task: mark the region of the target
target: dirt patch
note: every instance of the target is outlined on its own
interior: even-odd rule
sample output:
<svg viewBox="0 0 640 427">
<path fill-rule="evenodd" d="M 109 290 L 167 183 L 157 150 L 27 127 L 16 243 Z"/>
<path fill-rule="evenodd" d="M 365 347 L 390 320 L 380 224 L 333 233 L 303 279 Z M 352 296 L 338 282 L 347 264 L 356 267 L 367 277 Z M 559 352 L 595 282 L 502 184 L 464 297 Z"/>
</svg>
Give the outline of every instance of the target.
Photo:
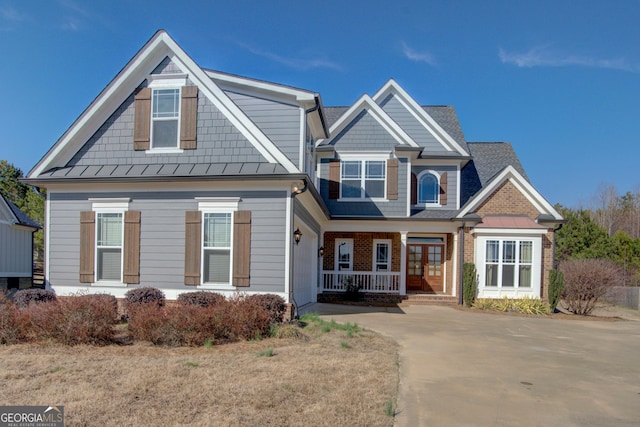
<svg viewBox="0 0 640 427">
<path fill-rule="evenodd" d="M 362 331 L 352 337 L 339 329 L 323 334 L 307 334 L 298 338 L 255 341 L 204 348 L 163 348 L 144 343 L 103 347 L 28 345 L 0 346 L 0 357 L 3 362 L 0 368 L 0 400 L 6 405 L 64 405 L 67 425 L 186 425 L 200 426 L 221 425 L 229 426 L 252 425 L 342 425 L 393 426 L 394 419 L 384 411 L 389 402 L 395 404 L 397 392 L 397 345 L 390 340 L 370 331 Z"/>
</svg>

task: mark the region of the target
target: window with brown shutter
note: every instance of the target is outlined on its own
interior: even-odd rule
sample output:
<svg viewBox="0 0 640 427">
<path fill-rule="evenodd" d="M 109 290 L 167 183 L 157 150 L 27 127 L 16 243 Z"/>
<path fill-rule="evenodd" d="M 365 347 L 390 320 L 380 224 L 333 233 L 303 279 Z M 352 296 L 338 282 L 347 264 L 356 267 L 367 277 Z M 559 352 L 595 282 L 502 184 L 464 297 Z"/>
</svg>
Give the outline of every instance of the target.
<svg viewBox="0 0 640 427">
<path fill-rule="evenodd" d="M 150 147 L 150 136 L 151 100 L 151 88 L 144 88 L 138 89 L 135 94 L 134 133 L 134 150 L 148 150 Z"/>
<path fill-rule="evenodd" d="M 185 238 L 185 270 L 184 277 L 185 285 L 201 285 L 200 271 L 201 261 L 201 234 L 202 212 L 198 211 L 186 211 Z"/>
<path fill-rule="evenodd" d="M 87 211 L 83 212 L 80 212 L 80 268 L 79 281 L 82 283 L 91 283 L 94 281 L 95 239 L 95 212 L 91 211 Z"/>
<path fill-rule="evenodd" d="M 136 284 L 140 283 L 140 224 L 141 215 L 140 211 L 126 211 L 124 217 L 124 283 Z"/>
<path fill-rule="evenodd" d="M 331 159 L 329 165 L 329 199 L 338 199 L 340 194 L 340 186 L 341 168 L 339 159 Z"/>
<path fill-rule="evenodd" d="M 387 162 L 387 199 L 392 200 L 398 200 L 398 159 L 388 159 Z"/>
<path fill-rule="evenodd" d="M 440 204 L 444 206 L 445 205 L 447 205 L 447 172 L 443 172 L 441 175 L 440 180 Z"/>
<path fill-rule="evenodd" d="M 236 211 L 234 214 L 234 231 L 233 254 L 233 286 L 242 287 L 248 287 L 250 284 L 250 264 L 251 242 L 251 211 Z"/>
</svg>

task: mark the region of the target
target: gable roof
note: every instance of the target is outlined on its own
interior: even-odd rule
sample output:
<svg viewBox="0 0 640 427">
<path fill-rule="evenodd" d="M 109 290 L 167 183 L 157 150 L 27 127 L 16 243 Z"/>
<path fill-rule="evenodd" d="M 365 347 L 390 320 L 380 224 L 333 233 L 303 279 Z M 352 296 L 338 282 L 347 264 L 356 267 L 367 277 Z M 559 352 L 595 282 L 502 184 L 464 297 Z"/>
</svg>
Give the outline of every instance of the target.
<svg viewBox="0 0 640 427">
<path fill-rule="evenodd" d="M 481 190 L 471 197 L 458 213 L 457 218 L 461 219 L 466 215 L 472 212 L 477 208 L 506 181 L 510 181 L 542 215 L 549 215 L 560 222 L 563 218 L 553 207 L 529 182 L 514 166 L 508 165 L 483 185 Z"/>
<path fill-rule="evenodd" d="M 404 145 L 417 148 L 418 146 L 408 134 L 386 113 L 382 109 L 372 98 L 365 94 L 360 97 L 354 104 L 345 111 L 339 117 L 331 126 L 329 131 L 330 135 L 328 139 L 318 141 L 317 146 L 333 145 L 340 133 L 359 117 L 362 112 L 366 112 L 396 140 L 399 145 Z"/>
<path fill-rule="evenodd" d="M 5 197 L 4 195 L 0 194 L 0 202 L 6 207 L 6 211 L 13 217 L 8 219 L 17 225 L 28 227 L 36 229 L 40 229 L 41 227 L 38 223 L 33 220 L 22 211 L 14 204 Z"/>
<path fill-rule="evenodd" d="M 378 91 L 372 98 L 376 103 L 380 103 L 390 95 L 396 96 L 405 109 L 447 150 L 462 156 L 469 156 L 467 149 L 454 138 L 429 114 L 427 110 L 422 107 L 393 79 L 389 79 Z M 459 134 L 462 134 L 460 129 Z"/>
<path fill-rule="evenodd" d="M 246 115 L 225 93 L 204 70 L 200 68 L 172 38 L 163 30 L 159 30 L 137 53 L 85 110 L 80 116 L 28 174 L 28 178 L 36 178 L 50 169 L 64 167 L 73 156 L 110 116 L 152 72 L 164 58 L 169 57 L 183 72 L 188 73 L 190 79 L 200 90 L 257 150 L 269 163 L 280 164 L 287 172 L 298 173 L 298 169 L 287 157 Z"/>
</svg>

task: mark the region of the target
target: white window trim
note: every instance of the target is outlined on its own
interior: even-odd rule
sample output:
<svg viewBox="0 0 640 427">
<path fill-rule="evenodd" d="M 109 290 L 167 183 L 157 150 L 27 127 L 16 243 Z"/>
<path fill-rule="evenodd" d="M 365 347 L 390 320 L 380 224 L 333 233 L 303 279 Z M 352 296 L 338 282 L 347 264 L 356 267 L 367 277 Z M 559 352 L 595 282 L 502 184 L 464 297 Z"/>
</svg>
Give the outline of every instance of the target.
<svg viewBox="0 0 640 427">
<path fill-rule="evenodd" d="M 434 170 L 423 170 L 416 176 L 417 185 L 416 192 L 417 190 L 416 198 L 418 202 L 416 206 L 425 207 L 442 207 L 440 193 L 439 189 L 441 188 L 441 174 Z M 427 174 L 431 174 L 435 176 L 437 180 L 437 202 L 434 203 L 420 202 L 420 182 L 422 177 Z"/>
<path fill-rule="evenodd" d="M 342 243 L 349 243 L 351 248 L 350 265 L 350 269 L 341 271 L 353 271 L 354 255 L 355 250 L 354 245 L 354 239 L 350 238 L 341 238 L 335 240 L 335 250 L 334 271 L 338 272 L 342 270 L 339 269 L 340 260 L 339 259 L 339 248 Z"/>
<path fill-rule="evenodd" d="M 94 261 L 94 274 L 92 286 L 96 285 L 108 287 L 126 287 L 127 285 L 124 281 L 124 234 L 125 222 L 124 220 L 125 212 L 129 210 L 129 204 L 131 199 L 127 198 L 91 198 L 88 200 L 92 202 L 92 211 L 96 214 L 94 226 L 94 233 L 95 239 L 93 251 Z M 104 280 L 97 280 L 98 270 L 98 213 L 122 213 L 122 219 L 121 253 L 120 272 L 120 281 Z"/>
<path fill-rule="evenodd" d="M 521 235 L 507 235 L 503 234 L 497 235 L 480 235 L 476 238 L 475 247 L 475 263 L 477 268 L 478 280 L 478 296 L 482 298 L 501 298 L 505 296 L 514 298 L 525 297 L 541 297 L 542 237 L 538 235 L 531 234 L 523 235 L 521 230 Z M 531 287 L 521 287 L 517 286 L 509 287 L 502 287 L 500 281 L 498 286 L 486 286 L 486 242 L 490 240 L 500 241 L 500 258 L 502 254 L 503 241 L 515 241 L 518 248 L 521 241 L 528 241 L 532 242 Z M 517 260 L 515 266 L 519 266 L 519 260 Z M 500 266 L 498 276 L 500 277 L 501 268 Z M 503 264 L 501 257 L 499 266 Z M 517 284 L 517 276 L 514 284 Z"/>
<path fill-rule="evenodd" d="M 389 253 L 387 264 L 387 270 L 384 272 L 391 272 L 392 266 L 392 239 L 373 239 L 373 250 L 372 259 L 373 257 L 372 270 L 377 273 L 376 265 L 380 263 L 377 262 L 377 244 L 387 244 L 388 248 L 388 255 Z"/>
<path fill-rule="evenodd" d="M 388 183 L 387 168 L 387 162 L 391 156 L 387 153 L 377 155 L 349 153 L 349 154 L 340 154 L 341 165 L 340 163 L 340 184 L 339 188 L 340 192 L 338 201 L 359 202 L 369 202 L 374 201 L 376 202 L 387 201 L 387 187 Z M 384 182 L 383 197 L 367 197 L 364 189 L 364 185 L 366 181 L 366 161 L 384 161 Z M 343 185 L 342 187 L 343 178 L 342 174 L 343 162 L 353 162 L 357 161 L 361 163 L 361 197 L 343 197 L 342 193 Z"/>
<path fill-rule="evenodd" d="M 151 97 L 150 120 L 150 149 L 144 151 L 149 154 L 176 154 L 183 153 L 184 150 L 180 148 L 180 133 L 182 109 L 181 101 L 182 91 L 182 87 L 187 85 L 187 74 L 153 74 L 148 77 L 148 87 L 152 89 Z M 153 112 L 153 94 L 156 89 L 160 90 L 169 89 L 177 89 L 179 92 L 178 108 L 179 108 L 177 120 L 178 120 L 176 147 L 153 147 L 153 125 L 154 121 Z"/>
<path fill-rule="evenodd" d="M 201 283 L 197 289 L 210 290 L 232 291 L 237 289 L 232 285 L 233 277 L 233 265 L 234 261 L 233 257 L 234 231 L 235 213 L 238 209 L 240 198 L 194 198 L 198 203 L 198 209 L 201 213 L 202 222 L 201 231 L 201 245 L 200 249 L 201 253 L 200 271 Z M 231 213 L 230 236 L 230 244 L 229 283 L 204 282 L 204 256 L 205 252 L 204 241 L 204 233 L 205 229 L 204 218 L 205 213 Z"/>
</svg>

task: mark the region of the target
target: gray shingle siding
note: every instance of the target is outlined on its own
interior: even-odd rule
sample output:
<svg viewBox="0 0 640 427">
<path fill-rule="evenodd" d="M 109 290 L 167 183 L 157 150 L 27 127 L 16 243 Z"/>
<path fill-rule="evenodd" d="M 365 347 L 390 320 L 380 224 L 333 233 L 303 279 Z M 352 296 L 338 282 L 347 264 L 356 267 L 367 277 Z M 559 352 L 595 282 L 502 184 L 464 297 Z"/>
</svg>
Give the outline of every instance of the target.
<svg viewBox="0 0 640 427">
<path fill-rule="evenodd" d="M 50 228 L 51 232 L 50 249 L 50 281 L 52 285 L 85 286 L 79 282 L 80 211 L 92 210 L 91 197 L 110 198 L 126 197 L 131 198 L 129 209 L 141 211 L 140 286 L 151 286 L 163 289 L 175 289 L 194 290 L 194 287 L 184 285 L 184 255 L 185 211 L 197 209 L 198 204 L 194 197 L 241 197 L 239 209 L 252 211 L 251 240 L 251 286 L 246 290 L 258 292 L 284 292 L 285 264 L 286 191 L 249 191 L 227 192 L 223 191 L 175 192 L 123 192 L 93 194 L 85 193 L 50 193 Z"/>
<path fill-rule="evenodd" d="M 443 145 L 399 102 L 396 95 L 390 93 L 380 104 L 383 110 L 420 146 L 424 147 L 426 151 L 448 153 Z"/>
<path fill-rule="evenodd" d="M 266 135 L 294 164 L 299 165 L 301 141 L 301 116 L 299 107 L 292 105 L 229 91 L 225 92 L 243 111 Z"/>
<path fill-rule="evenodd" d="M 339 152 L 341 150 L 348 151 L 392 151 L 398 143 L 381 124 L 376 121 L 366 110 L 363 110 L 354 120 L 337 135 L 333 138 L 333 144 Z"/>
<path fill-rule="evenodd" d="M 151 74 L 171 74 L 182 73 L 181 69 L 171 61 L 169 57 L 165 57 L 165 59 L 153 70 Z"/>
<path fill-rule="evenodd" d="M 195 163 L 266 163 L 266 159 L 257 150 L 224 116 L 208 99 L 201 94 L 198 100 L 197 139 L 197 150 L 186 150 L 182 153 L 147 153 L 143 151 L 134 151 L 133 146 L 134 107 L 133 93 L 99 129 L 68 163 L 67 166 L 130 165 Z M 89 175 L 86 170 L 82 176 Z"/>
</svg>

